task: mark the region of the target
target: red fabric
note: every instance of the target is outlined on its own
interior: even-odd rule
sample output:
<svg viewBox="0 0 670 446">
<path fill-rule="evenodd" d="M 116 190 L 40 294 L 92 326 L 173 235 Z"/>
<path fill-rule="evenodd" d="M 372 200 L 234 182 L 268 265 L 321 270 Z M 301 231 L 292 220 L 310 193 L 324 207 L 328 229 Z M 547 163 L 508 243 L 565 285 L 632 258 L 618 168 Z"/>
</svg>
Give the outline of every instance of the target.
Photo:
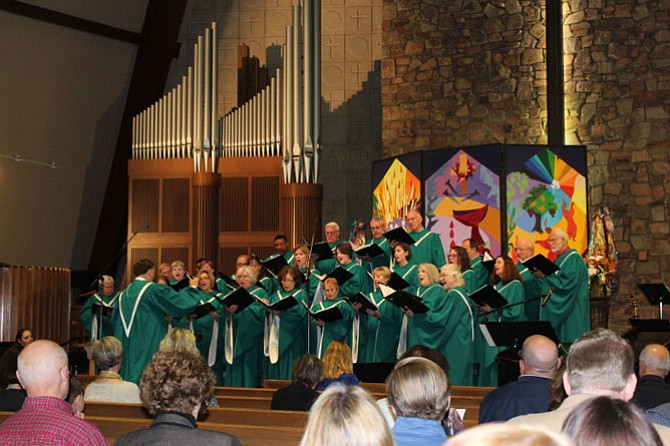
<svg viewBox="0 0 670 446">
<path fill-rule="evenodd" d="M 53 397 L 27 397 L 21 409 L 0 425 L 0 446 L 40 446 L 44 445 L 65 446 L 108 446 L 109 444 L 94 425 L 73 416 L 71 406 L 61 399 Z"/>
</svg>

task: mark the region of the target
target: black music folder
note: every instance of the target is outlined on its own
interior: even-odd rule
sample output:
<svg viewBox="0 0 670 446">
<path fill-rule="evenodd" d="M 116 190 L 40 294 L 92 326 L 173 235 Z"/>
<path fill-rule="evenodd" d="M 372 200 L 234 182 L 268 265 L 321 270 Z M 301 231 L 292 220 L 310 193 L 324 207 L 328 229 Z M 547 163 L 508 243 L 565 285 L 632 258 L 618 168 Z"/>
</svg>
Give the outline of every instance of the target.
<svg viewBox="0 0 670 446">
<path fill-rule="evenodd" d="M 284 311 L 289 309 L 296 305 L 297 305 L 298 301 L 296 300 L 294 295 L 291 295 L 281 299 L 274 303 L 269 305 L 264 302 L 259 300 L 259 302 L 271 310 L 278 311 Z"/>
<path fill-rule="evenodd" d="M 183 278 L 183 279 L 178 282 L 169 285 L 173 290 L 178 292 L 190 286 L 190 280 L 186 277 Z"/>
<path fill-rule="evenodd" d="M 388 286 L 380 285 L 380 290 L 384 296 L 385 299 L 405 311 L 409 309 L 416 314 L 426 313 L 429 309 L 421 302 L 421 298 L 413 294 L 400 290 L 394 290 Z"/>
<path fill-rule="evenodd" d="M 337 280 L 338 286 L 342 286 L 345 283 L 351 278 L 352 278 L 354 274 L 339 266 L 330 273 L 326 275 L 319 275 L 312 273 L 315 277 L 319 278 L 319 280 L 324 281 L 328 278 L 333 278 Z"/>
<path fill-rule="evenodd" d="M 386 285 L 395 290 L 402 290 L 410 286 L 410 284 L 401 276 L 395 272 L 392 272 L 389 281 Z"/>
<path fill-rule="evenodd" d="M 560 269 L 557 265 L 541 254 L 537 254 L 522 262 L 522 264 L 532 271 L 540 271 L 546 276 L 552 274 Z"/>
<path fill-rule="evenodd" d="M 529 336 L 537 334 L 542 335 L 552 340 L 558 345 L 559 341 L 557 335 L 549 322 L 545 321 L 534 322 L 486 322 L 479 324 L 480 329 L 488 345 L 492 347 L 510 347 L 521 348 L 524 342 Z"/>
<path fill-rule="evenodd" d="M 377 311 L 378 309 L 377 305 L 373 302 L 363 293 L 359 292 L 352 296 L 345 297 L 345 301 L 346 300 L 351 303 L 359 303 L 363 306 L 360 309 L 364 311 L 368 309 L 372 311 Z"/>
<path fill-rule="evenodd" d="M 202 318 L 203 317 L 209 315 L 209 313 L 213 311 L 216 312 L 216 310 L 212 304 L 210 303 L 206 303 L 199 306 L 195 309 L 193 313 L 189 315 L 192 316 L 196 319 Z"/>
<path fill-rule="evenodd" d="M 316 320 L 321 320 L 326 323 L 330 323 L 339 320 L 343 319 L 343 316 L 339 309 L 337 305 L 332 306 L 328 308 L 316 311 L 311 310 L 306 303 L 302 302 L 307 309 L 310 316 Z"/>
<path fill-rule="evenodd" d="M 330 259 L 334 257 L 334 253 L 327 242 L 323 241 L 325 242 L 320 242 L 312 245 L 311 250 L 312 256 L 319 260 L 323 260 Z"/>
<path fill-rule="evenodd" d="M 114 308 L 103 304 L 94 303 L 91 308 L 92 314 L 99 315 L 101 310 L 104 317 L 112 317 L 112 315 Z"/>
<path fill-rule="evenodd" d="M 373 242 L 354 249 L 355 254 L 362 258 L 371 258 L 380 255 L 384 254 L 384 251 L 376 244 Z"/>
<path fill-rule="evenodd" d="M 267 270 L 271 272 L 274 277 L 276 278 L 278 274 L 282 267 L 289 265 L 283 255 L 279 254 L 264 260 L 261 263 Z"/>
<path fill-rule="evenodd" d="M 493 269 L 495 264 L 495 258 L 488 252 L 490 251 L 485 251 L 482 257 L 482 264 L 490 273 Z"/>
<path fill-rule="evenodd" d="M 478 306 L 487 305 L 492 308 L 499 308 L 503 306 L 508 304 L 508 302 L 493 286 L 489 285 L 484 285 L 475 291 L 471 294 L 469 296 Z"/>
<path fill-rule="evenodd" d="M 226 274 L 221 272 L 217 272 L 217 276 L 215 277 L 222 279 L 228 289 L 233 290 L 239 288 L 239 284 L 230 276 Z M 222 292 L 226 290 L 218 290 Z"/>
<path fill-rule="evenodd" d="M 241 311 L 256 301 L 256 298 L 249 293 L 246 289 L 240 287 L 227 295 L 222 299 L 222 303 L 228 307 L 232 305 L 237 305 L 238 307 L 237 313 Z"/>
<path fill-rule="evenodd" d="M 384 233 L 383 236 L 390 242 L 388 243 L 394 242 L 398 243 L 403 242 L 411 246 L 414 244 L 414 240 L 406 230 L 402 227 L 398 227 Z"/>
</svg>

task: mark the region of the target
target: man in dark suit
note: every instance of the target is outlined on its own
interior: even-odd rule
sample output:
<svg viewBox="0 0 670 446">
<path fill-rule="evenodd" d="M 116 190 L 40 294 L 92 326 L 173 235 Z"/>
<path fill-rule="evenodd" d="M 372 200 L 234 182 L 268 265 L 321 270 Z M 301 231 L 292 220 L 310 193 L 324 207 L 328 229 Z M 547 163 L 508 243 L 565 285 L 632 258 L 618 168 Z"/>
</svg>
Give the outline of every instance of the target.
<svg viewBox="0 0 670 446">
<path fill-rule="evenodd" d="M 556 371 L 560 366 L 561 360 L 558 356 L 558 350 L 555 343 L 542 335 L 534 335 L 527 338 L 523 344 L 519 366 L 521 375 L 517 381 L 509 383 L 490 392 L 483 400 L 480 406 L 479 424 L 496 421 L 505 421 L 516 416 L 547 411 L 551 396 L 550 385 Z"/>
<path fill-rule="evenodd" d="M 200 355 L 183 350 L 156 352 L 152 361 L 143 371 L 140 386 L 141 396 L 145 406 L 152 415 L 156 413 L 156 418 L 150 427 L 125 434 L 117 439 L 116 446 L 140 446 L 153 444 L 165 446 L 213 445 L 226 446 L 242 446 L 237 438 L 227 433 L 196 429 L 195 424 L 202 402 L 212 395 L 215 378 L 211 370 Z"/>
<path fill-rule="evenodd" d="M 278 390 L 274 393 L 271 404 L 271 409 L 278 410 L 309 411 L 313 403 L 319 395 L 314 389 L 321 380 L 323 367 L 322 361 L 314 355 L 308 354 L 295 359 L 292 369 L 292 377 L 293 383 L 285 388 Z"/>
<path fill-rule="evenodd" d="M 653 408 L 662 404 L 670 402 L 670 384 L 665 383 L 664 379 L 670 369 L 670 354 L 667 348 L 660 344 L 648 344 L 641 352 L 639 358 L 639 380 L 632 401 L 645 410 Z"/>
</svg>

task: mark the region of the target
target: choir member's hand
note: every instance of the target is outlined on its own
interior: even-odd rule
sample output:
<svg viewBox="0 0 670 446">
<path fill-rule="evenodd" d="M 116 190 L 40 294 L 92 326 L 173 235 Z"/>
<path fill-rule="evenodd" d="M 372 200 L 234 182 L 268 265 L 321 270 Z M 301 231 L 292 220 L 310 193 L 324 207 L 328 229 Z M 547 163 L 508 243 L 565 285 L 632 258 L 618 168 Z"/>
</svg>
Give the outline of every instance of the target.
<svg viewBox="0 0 670 446">
<path fill-rule="evenodd" d="M 479 306 L 482 311 L 487 313 L 490 312 L 491 312 L 492 308 L 488 305 L 486 304 L 484 304 Z"/>
<path fill-rule="evenodd" d="M 233 313 L 235 313 L 238 309 L 238 305 L 234 304 L 227 307 L 227 311 L 232 314 Z"/>
<path fill-rule="evenodd" d="M 270 305 L 270 301 L 266 298 L 263 297 L 259 298 L 258 299 L 258 300 L 263 302 L 267 305 Z"/>
<path fill-rule="evenodd" d="M 271 310 L 271 313 L 276 316 L 280 316 L 281 312 L 278 310 Z"/>
<path fill-rule="evenodd" d="M 198 283 L 199 279 L 196 277 L 192 277 L 194 278 L 190 279 L 189 284 L 190 287 L 196 288 L 198 287 Z"/>
<path fill-rule="evenodd" d="M 316 319 L 315 322 L 317 326 L 322 327 L 325 325 L 324 321 L 319 319 Z"/>
<path fill-rule="evenodd" d="M 351 302 L 350 304 L 353 309 L 358 313 L 362 307 L 362 304 L 358 302 Z"/>
<path fill-rule="evenodd" d="M 368 308 L 367 310 L 366 308 L 366 313 L 369 315 L 379 319 L 380 317 L 380 312 L 378 311 L 374 311 Z"/>
<path fill-rule="evenodd" d="M 173 322 L 172 321 L 172 317 L 170 316 L 165 316 L 165 320 L 169 323 Z"/>
<path fill-rule="evenodd" d="M 533 271 L 532 275 L 537 278 L 543 278 L 546 276 L 540 270 L 536 270 L 534 271 Z"/>
<path fill-rule="evenodd" d="M 412 318 L 414 315 L 413 311 L 410 309 L 406 309 L 404 312 L 405 316 L 409 317 L 407 318 Z"/>
<path fill-rule="evenodd" d="M 209 314 L 210 317 L 216 320 L 218 320 L 218 315 L 216 311 L 211 311 Z"/>
</svg>

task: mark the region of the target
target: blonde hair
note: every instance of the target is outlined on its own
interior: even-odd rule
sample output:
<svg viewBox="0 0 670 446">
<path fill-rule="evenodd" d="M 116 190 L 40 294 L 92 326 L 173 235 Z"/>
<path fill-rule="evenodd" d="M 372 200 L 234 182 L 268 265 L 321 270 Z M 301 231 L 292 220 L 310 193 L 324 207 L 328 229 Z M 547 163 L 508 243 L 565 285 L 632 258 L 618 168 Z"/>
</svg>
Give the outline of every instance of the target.
<svg viewBox="0 0 670 446">
<path fill-rule="evenodd" d="M 199 351 L 196 346 L 196 340 L 194 335 L 190 330 L 183 328 L 172 328 L 163 339 L 160 343 L 159 347 L 159 351 L 163 352 L 170 351 L 186 351 L 200 355 Z"/>
<path fill-rule="evenodd" d="M 328 387 L 316 401 L 310 411 L 304 434 L 299 446 L 339 446 L 345 444 L 349 446 L 394 446 L 394 441 L 388 425 L 372 397 L 364 390 L 357 386 L 346 386 L 341 383 L 334 383 Z"/>
<path fill-rule="evenodd" d="M 423 269 L 425 273 L 426 273 L 431 284 L 438 283 L 439 283 L 439 273 L 436 266 L 430 263 L 420 263 L 419 266 L 419 270 Z"/>
<path fill-rule="evenodd" d="M 236 277 L 239 277 L 242 273 L 247 274 L 249 278 L 252 285 L 256 284 L 257 282 L 258 276 L 258 272 L 248 265 L 244 265 L 240 267 L 239 267 L 236 272 Z"/>
<path fill-rule="evenodd" d="M 420 357 L 409 357 L 398 362 L 386 381 L 386 390 L 389 402 L 395 410 L 398 416 L 436 420 L 442 420 L 449 406 L 450 401 L 448 380 L 444 370 L 431 360 Z"/>
<path fill-rule="evenodd" d="M 541 427 L 528 425 L 512 425 L 504 423 L 488 423 L 464 430 L 454 437 L 450 438 L 448 442 L 449 446 L 469 446 L 473 445 L 482 446 L 572 446 L 572 442 L 568 438 L 561 434 L 555 433 Z"/>
<path fill-rule="evenodd" d="M 338 281 L 334 278 L 330 277 L 325 280 L 323 284 L 324 290 L 327 285 L 333 285 L 336 289 L 339 294 L 339 286 Z"/>
<path fill-rule="evenodd" d="M 450 279 L 454 286 L 464 286 L 465 284 L 462 274 L 458 265 L 454 264 L 446 264 L 441 269 L 441 274 Z"/>
<path fill-rule="evenodd" d="M 121 342 L 116 338 L 112 336 L 106 336 L 101 339 L 94 342 L 91 349 L 91 355 L 94 362 L 97 367 L 102 370 L 108 370 L 121 362 L 123 354 L 123 348 Z"/>
<path fill-rule="evenodd" d="M 385 266 L 380 266 L 382 267 L 378 267 L 373 270 L 373 278 L 375 276 L 374 275 L 378 275 L 384 280 L 387 282 L 390 280 L 391 276 L 391 272 L 389 268 Z"/>
<path fill-rule="evenodd" d="M 327 347 L 323 360 L 323 373 L 324 379 L 333 378 L 333 379 L 337 378 L 344 373 L 353 373 L 352 353 L 350 347 L 342 341 L 334 340 Z"/>
</svg>

